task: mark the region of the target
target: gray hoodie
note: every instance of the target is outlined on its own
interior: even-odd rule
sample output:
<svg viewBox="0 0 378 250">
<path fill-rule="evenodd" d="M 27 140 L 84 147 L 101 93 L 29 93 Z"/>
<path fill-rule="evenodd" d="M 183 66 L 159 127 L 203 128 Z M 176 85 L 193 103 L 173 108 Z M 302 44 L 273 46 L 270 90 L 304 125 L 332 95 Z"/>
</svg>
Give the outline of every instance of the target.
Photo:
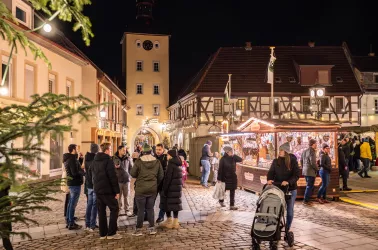
<svg viewBox="0 0 378 250">
<path fill-rule="evenodd" d="M 159 160 L 150 155 L 146 155 L 141 157 L 135 162 L 133 167 L 130 173 L 133 178 L 136 178 L 135 185 L 135 196 L 148 196 L 157 194 L 157 188 L 159 183 L 163 180 L 164 176 L 164 172 Z"/>
</svg>

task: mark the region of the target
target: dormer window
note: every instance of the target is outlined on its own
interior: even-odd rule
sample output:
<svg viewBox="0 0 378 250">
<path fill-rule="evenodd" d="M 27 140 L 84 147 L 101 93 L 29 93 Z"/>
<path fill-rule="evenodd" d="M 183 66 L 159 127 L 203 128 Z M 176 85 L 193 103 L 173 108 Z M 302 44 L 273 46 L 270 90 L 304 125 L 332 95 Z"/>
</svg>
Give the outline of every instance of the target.
<svg viewBox="0 0 378 250">
<path fill-rule="evenodd" d="M 12 8 L 12 12 L 15 17 L 16 17 L 18 22 L 23 25 L 29 28 L 30 30 L 32 27 L 32 10 L 30 6 L 21 0 L 13 0 Z"/>
<path fill-rule="evenodd" d="M 321 84 L 329 84 L 329 70 L 318 70 L 318 83 Z"/>
<path fill-rule="evenodd" d="M 160 47 L 160 43 L 157 41 L 154 42 L 154 47 L 155 49 L 159 49 Z"/>
<path fill-rule="evenodd" d="M 373 77 L 373 82 L 376 84 L 378 84 L 378 74 L 374 74 Z"/>
<path fill-rule="evenodd" d="M 340 77 L 336 77 L 336 81 L 339 83 L 342 83 L 343 81 L 344 80 Z"/>
<path fill-rule="evenodd" d="M 282 81 L 280 77 L 275 77 L 275 83 L 282 83 Z"/>
<path fill-rule="evenodd" d="M 296 81 L 294 77 L 289 77 L 289 82 L 291 83 L 295 83 Z"/>
</svg>

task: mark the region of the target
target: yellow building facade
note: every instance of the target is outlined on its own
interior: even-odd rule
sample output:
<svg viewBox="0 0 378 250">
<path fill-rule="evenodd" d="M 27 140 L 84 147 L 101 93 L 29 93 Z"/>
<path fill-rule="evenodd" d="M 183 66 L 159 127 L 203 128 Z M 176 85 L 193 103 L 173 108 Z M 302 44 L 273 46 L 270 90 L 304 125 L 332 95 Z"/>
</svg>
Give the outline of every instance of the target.
<svg viewBox="0 0 378 250">
<path fill-rule="evenodd" d="M 121 41 L 123 61 L 122 66 L 124 75 L 126 82 L 126 90 L 127 104 L 130 108 L 127 113 L 127 144 L 131 151 L 135 146 L 143 144 L 145 142 L 153 145 L 163 141 L 164 137 L 164 124 L 168 119 L 168 113 L 167 108 L 169 104 L 169 42 L 170 36 L 157 34 L 125 33 Z"/>
</svg>

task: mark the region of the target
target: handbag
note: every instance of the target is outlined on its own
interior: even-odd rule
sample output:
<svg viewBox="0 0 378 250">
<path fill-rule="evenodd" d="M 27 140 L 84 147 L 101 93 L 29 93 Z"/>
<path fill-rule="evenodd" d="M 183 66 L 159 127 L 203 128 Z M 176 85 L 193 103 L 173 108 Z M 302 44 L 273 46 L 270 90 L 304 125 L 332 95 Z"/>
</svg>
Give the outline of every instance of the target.
<svg viewBox="0 0 378 250">
<path fill-rule="evenodd" d="M 224 200 L 225 194 L 225 189 L 226 187 L 224 182 L 220 182 L 218 181 L 215 186 L 214 192 L 213 194 L 213 198 L 219 200 Z"/>
</svg>

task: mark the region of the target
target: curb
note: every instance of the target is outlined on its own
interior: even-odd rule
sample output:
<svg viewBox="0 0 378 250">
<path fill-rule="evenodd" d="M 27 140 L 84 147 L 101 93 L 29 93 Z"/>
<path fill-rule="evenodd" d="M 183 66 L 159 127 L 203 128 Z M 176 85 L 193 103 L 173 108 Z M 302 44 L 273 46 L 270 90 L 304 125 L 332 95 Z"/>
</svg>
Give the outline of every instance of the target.
<svg viewBox="0 0 378 250">
<path fill-rule="evenodd" d="M 371 193 L 378 192 L 378 190 L 353 190 L 351 191 L 339 191 L 342 193 L 347 193 L 345 194 L 350 193 Z"/>
<path fill-rule="evenodd" d="M 363 207 L 372 209 L 377 210 L 378 210 L 378 206 L 377 205 L 373 205 L 357 201 L 352 199 L 341 197 L 340 196 L 340 200 L 346 203 L 348 203 L 354 205 Z"/>
</svg>

